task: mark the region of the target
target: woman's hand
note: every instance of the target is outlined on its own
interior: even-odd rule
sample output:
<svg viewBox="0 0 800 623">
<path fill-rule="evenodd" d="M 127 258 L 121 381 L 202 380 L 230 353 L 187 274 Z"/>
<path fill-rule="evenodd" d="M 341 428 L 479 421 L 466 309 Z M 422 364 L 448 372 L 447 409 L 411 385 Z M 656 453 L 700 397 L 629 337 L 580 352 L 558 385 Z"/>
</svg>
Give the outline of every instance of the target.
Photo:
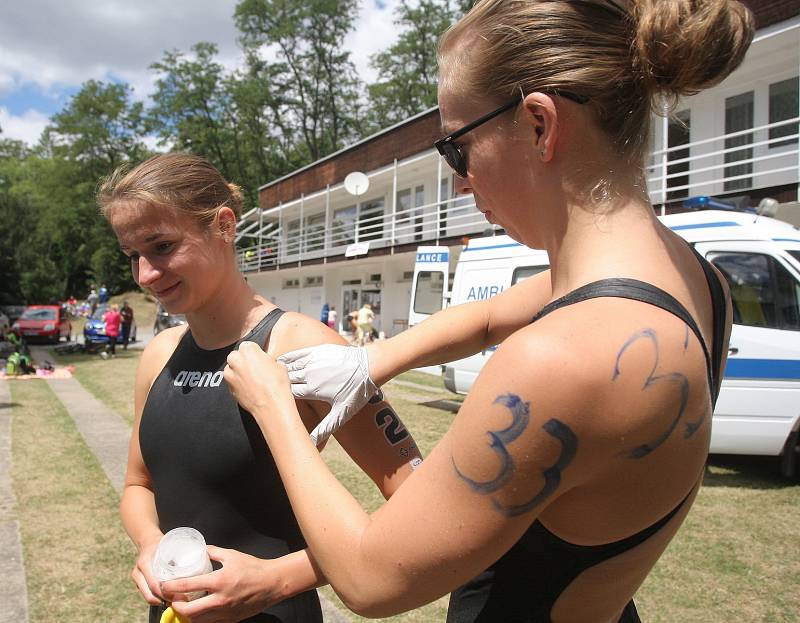
<svg viewBox="0 0 800 623">
<path fill-rule="evenodd" d="M 311 433 L 312 440 L 317 446 L 323 442 L 365 406 L 370 399 L 378 392 L 378 388 L 369 375 L 369 364 L 366 348 L 329 344 L 324 344 L 319 346 L 295 350 L 280 356 L 278 360 L 286 365 L 293 395 L 299 399 L 319 400 L 331 403 L 331 410 Z"/>
<path fill-rule="evenodd" d="M 262 424 L 257 415 L 261 412 L 276 413 L 297 412 L 285 366 L 277 362 L 253 342 L 243 342 L 238 349 L 230 353 L 227 358 L 228 363 L 224 371 L 224 377 L 232 393 L 243 409 L 248 411 Z"/>
<path fill-rule="evenodd" d="M 159 541 L 155 540 L 140 549 L 137 559 L 131 574 L 132 579 L 147 603 L 154 605 L 160 605 L 163 599 L 158 580 L 152 575 L 151 564 Z"/>
<path fill-rule="evenodd" d="M 164 582 L 161 586 L 165 599 L 172 602 L 174 612 L 191 619 L 192 623 L 212 623 L 235 622 L 255 615 L 286 598 L 286 581 L 278 571 L 280 564 L 274 561 L 260 559 L 234 550 L 208 546 L 209 557 L 222 564 L 222 568 L 208 574 Z M 187 602 L 183 596 L 196 592 L 206 592 L 206 596 Z"/>
</svg>

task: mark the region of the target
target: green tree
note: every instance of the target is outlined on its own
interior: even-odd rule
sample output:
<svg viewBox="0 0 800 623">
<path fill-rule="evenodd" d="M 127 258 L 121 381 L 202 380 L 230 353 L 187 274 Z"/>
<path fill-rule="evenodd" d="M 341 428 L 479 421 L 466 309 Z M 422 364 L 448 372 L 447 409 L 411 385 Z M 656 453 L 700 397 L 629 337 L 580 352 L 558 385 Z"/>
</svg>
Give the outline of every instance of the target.
<svg viewBox="0 0 800 623">
<path fill-rule="evenodd" d="M 133 285 L 129 269 L 123 261 L 112 232 L 98 215 L 94 197 L 98 182 L 121 164 L 140 161 L 149 154 L 143 142 L 142 103 L 130 101 L 131 89 L 126 85 L 88 81 L 63 109 L 53 116 L 35 151 L 23 159 L 13 192 L 24 199 L 30 226 L 24 243 L 18 251 L 19 289 L 28 301 L 62 300 L 71 294 L 81 295 L 89 282 L 104 277 L 107 284 L 115 290 L 126 289 Z M 103 276 L 97 273 L 98 263 L 91 260 L 99 249 L 115 249 L 116 259 L 108 257 Z"/>
<path fill-rule="evenodd" d="M 387 49 L 371 56 L 371 66 L 378 71 L 377 81 L 368 87 L 370 106 L 370 122 L 379 128 L 390 126 L 418 113 L 437 105 L 437 86 L 438 78 L 437 49 L 439 39 L 445 30 L 467 9 L 471 2 L 456 2 L 436 0 L 423 0 L 413 5 L 407 0 L 402 0 L 395 13 L 395 24 L 404 28 L 397 41 Z"/>
<path fill-rule="evenodd" d="M 161 140 L 162 145 L 202 156 L 214 164 L 226 178 L 239 184 L 245 189 L 249 205 L 257 205 L 257 188 L 266 180 L 281 174 L 287 170 L 287 155 L 291 150 L 290 133 L 284 126 L 280 117 L 282 91 L 275 78 L 275 68 L 251 55 L 244 71 L 228 72 L 215 59 L 218 50 L 214 44 L 202 42 L 194 45 L 188 55 L 178 51 L 166 52 L 161 61 L 150 66 L 159 74 L 153 99 L 153 105 L 148 112 L 148 126 Z"/>
<path fill-rule="evenodd" d="M 358 0 L 240 0 L 235 12 L 236 25 L 242 34 L 241 40 L 250 58 L 261 58 L 263 49 L 273 50 L 278 59 L 271 77 L 281 90 L 280 113 L 280 127 L 300 137 L 297 158 L 305 162 L 317 160 L 362 135 L 361 87 L 348 51 L 344 47 L 344 38 L 353 29 L 358 7 Z"/>
<path fill-rule="evenodd" d="M 23 142 L 0 138 L 0 303 L 11 304 L 24 302 L 20 280 L 21 267 L 20 260 L 20 252 L 29 236 L 31 227 L 30 213 L 24 196 L 15 191 L 22 174 L 22 164 L 27 156 L 28 151 Z"/>
</svg>

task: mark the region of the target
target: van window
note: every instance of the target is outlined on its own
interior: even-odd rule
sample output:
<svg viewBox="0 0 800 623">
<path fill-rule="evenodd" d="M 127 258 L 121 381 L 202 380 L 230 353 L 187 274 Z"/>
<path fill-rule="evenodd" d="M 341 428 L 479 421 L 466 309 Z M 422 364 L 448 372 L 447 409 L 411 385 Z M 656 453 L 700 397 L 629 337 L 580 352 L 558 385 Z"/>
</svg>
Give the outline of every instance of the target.
<svg viewBox="0 0 800 623">
<path fill-rule="evenodd" d="M 414 298 L 414 312 L 422 314 L 432 314 L 442 309 L 442 301 L 444 285 L 444 273 L 437 271 L 420 271 L 418 274 Z"/>
<path fill-rule="evenodd" d="M 753 253 L 719 253 L 708 257 L 726 278 L 730 287 L 733 304 L 734 323 L 749 326 L 790 330 L 800 330 L 800 284 L 780 263 L 768 255 Z"/>
<path fill-rule="evenodd" d="M 519 282 L 520 282 L 545 270 L 548 267 L 542 266 L 521 266 L 514 269 L 511 284 L 512 286 Z"/>
<path fill-rule="evenodd" d="M 796 259 L 796 260 L 800 261 L 800 251 L 789 250 L 788 253 Z"/>
</svg>

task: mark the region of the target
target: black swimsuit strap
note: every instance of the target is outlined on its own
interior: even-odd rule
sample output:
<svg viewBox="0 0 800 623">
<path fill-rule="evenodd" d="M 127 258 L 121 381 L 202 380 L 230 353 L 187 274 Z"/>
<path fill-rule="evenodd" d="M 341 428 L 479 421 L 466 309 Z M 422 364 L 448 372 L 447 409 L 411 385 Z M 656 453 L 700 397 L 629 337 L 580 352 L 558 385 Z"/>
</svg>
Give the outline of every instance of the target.
<svg viewBox="0 0 800 623">
<path fill-rule="evenodd" d="M 723 353 L 722 353 L 726 320 L 727 304 L 727 299 L 719 279 L 709 262 L 694 247 L 690 246 L 704 271 L 711 295 L 713 316 L 712 358 L 714 385 L 714 391 L 712 395 L 713 403 L 715 404 L 721 388 L 721 369 Z"/>
<path fill-rule="evenodd" d="M 622 298 L 639 301 L 653 305 L 671 313 L 683 321 L 693 332 L 699 340 L 705 357 L 710 392 L 715 401 L 717 393 L 717 384 L 714 370 L 718 368 L 712 360 L 709 354 L 708 349 L 699 328 L 689 312 L 680 302 L 667 292 L 648 283 L 634 279 L 626 278 L 609 278 L 590 283 L 574 290 L 548 304 L 533 318 L 533 322 L 558 309 L 572 304 L 595 298 L 608 297 Z"/>
</svg>

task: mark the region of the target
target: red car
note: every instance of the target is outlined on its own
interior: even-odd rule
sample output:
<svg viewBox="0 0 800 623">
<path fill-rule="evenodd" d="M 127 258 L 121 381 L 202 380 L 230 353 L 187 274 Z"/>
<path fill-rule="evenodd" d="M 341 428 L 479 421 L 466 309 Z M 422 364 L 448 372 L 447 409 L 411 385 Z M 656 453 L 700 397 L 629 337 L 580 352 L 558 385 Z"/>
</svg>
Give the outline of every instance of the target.
<svg viewBox="0 0 800 623">
<path fill-rule="evenodd" d="M 42 338 L 57 344 L 62 336 L 69 342 L 71 334 L 71 323 L 65 311 L 59 305 L 32 305 L 25 308 L 24 313 L 12 324 L 12 330 L 18 335 L 27 339 L 36 338 Z"/>
</svg>

